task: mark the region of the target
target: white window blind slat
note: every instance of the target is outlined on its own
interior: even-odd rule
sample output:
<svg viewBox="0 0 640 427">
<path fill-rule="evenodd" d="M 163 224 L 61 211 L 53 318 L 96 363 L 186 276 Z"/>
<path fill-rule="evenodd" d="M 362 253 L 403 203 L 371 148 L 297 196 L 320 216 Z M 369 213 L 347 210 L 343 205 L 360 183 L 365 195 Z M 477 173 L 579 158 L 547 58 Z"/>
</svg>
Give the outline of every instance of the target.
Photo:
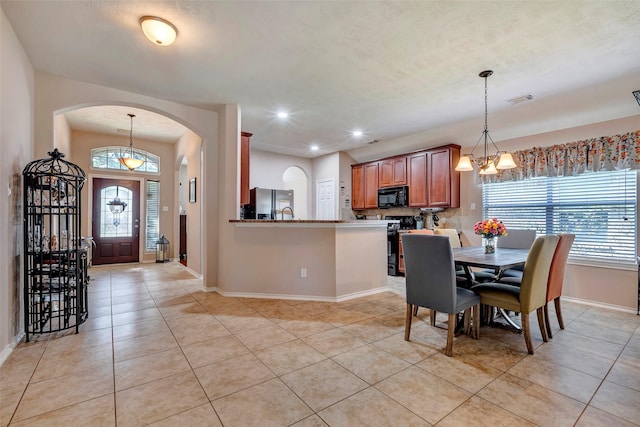
<svg viewBox="0 0 640 427">
<path fill-rule="evenodd" d="M 570 177 L 543 177 L 520 181 L 483 184 L 483 218 L 496 217 L 503 221 L 508 228 L 517 228 L 536 229 L 538 234 L 574 233 L 576 237 L 570 253 L 570 259 L 590 260 L 600 263 L 636 263 L 637 255 L 637 220 L 636 216 L 637 172 L 628 170 L 587 173 Z"/>
<path fill-rule="evenodd" d="M 157 241 L 159 237 L 159 224 L 160 202 L 159 198 L 160 192 L 160 184 L 158 181 L 146 180 L 146 218 L 145 249 L 149 251 L 155 251 Z"/>
</svg>

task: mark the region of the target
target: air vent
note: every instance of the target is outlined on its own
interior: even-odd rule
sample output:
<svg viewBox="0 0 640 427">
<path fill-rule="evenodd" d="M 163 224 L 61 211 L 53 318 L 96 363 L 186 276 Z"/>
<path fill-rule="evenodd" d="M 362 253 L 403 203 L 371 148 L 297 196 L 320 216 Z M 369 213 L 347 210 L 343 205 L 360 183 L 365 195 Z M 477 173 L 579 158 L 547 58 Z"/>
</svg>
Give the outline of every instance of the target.
<svg viewBox="0 0 640 427">
<path fill-rule="evenodd" d="M 507 101 L 511 106 L 516 105 L 521 103 L 530 101 L 534 99 L 534 96 L 531 94 L 527 94 L 525 95 L 520 96 L 507 100 Z"/>
<path fill-rule="evenodd" d="M 128 134 L 131 132 L 127 129 L 123 129 L 119 128 L 117 129 L 117 133 Z"/>
<path fill-rule="evenodd" d="M 640 90 L 635 90 L 637 91 L 633 91 L 632 93 L 637 101 L 639 106 L 640 106 Z"/>
<path fill-rule="evenodd" d="M 379 140 L 375 139 L 372 140 L 366 143 L 367 144 L 374 144 L 379 142 Z"/>
</svg>

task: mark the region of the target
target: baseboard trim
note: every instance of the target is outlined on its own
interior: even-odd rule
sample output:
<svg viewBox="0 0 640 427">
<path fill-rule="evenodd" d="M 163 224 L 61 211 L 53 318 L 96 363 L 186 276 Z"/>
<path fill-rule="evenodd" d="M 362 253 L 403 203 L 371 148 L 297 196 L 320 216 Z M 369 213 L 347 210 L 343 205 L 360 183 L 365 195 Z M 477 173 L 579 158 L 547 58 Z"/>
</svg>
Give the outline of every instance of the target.
<svg viewBox="0 0 640 427">
<path fill-rule="evenodd" d="M 633 314 L 637 314 L 636 309 L 634 308 L 616 305 L 599 302 L 595 301 L 576 298 L 572 297 L 562 296 L 560 300 L 584 305 L 614 310 Z"/>
<path fill-rule="evenodd" d="M 227 292 L 218 288 L 206 288 L 207 290 L 216 291 L 226 297 L 258 298 L 265 299 L 297 300 L 304 301 L 331 302 L 340 302 L 376 294 L 388 291 L 392 291 L 390 287 L 385 286 L 379 288 L 342 295 L 335 297 L 304 295 L 281 294 L 259 293 L 231 292 Z"/>
<path fill-rule="evenodd" d="M 24 332 L 20 332 L 19 334 L 14 337 L 13 342 L 6 346 L 0 353 L 0 366 L 2 366 L 16 347 L 21 341 L 25 334 Z"/>
</svg>

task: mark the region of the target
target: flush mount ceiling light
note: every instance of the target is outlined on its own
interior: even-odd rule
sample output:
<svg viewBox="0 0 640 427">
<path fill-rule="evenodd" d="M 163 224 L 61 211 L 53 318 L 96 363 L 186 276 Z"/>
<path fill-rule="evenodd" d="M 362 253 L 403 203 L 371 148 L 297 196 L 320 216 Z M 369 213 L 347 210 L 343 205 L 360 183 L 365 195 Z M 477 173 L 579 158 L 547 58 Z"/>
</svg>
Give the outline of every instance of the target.
<svg viewBox="0 0 640 427">
<path fill-rule="evenodd" d="M 120 164 L 126 167 L 131 171 L 132 171 L 141 166 L 145 161 L 144 156 L 137 152 L 133 147 L 132 133 L 133 125 L 133 119 L 135 115 L 130 113 L 126 115 L 130 117 L 131 126 L 130 124 L 130 142 L 129 146 L 127 150 L 121 152 L 119 159 Z"/>
<path fill-rule="evenodd" d="M 143 32 L 148 39 L 155 44 L 163 46 L 169 46 L 175 42 L 177 35 L 177 28 L 170 22 L 161 18 L 153 16 L 144 16 L 139 19 L 139 22 Z"/>
<path fill-rule="evenodd" d="M 491 137 L 488 130 L 487 109 L 487 78 L 494 73 L 490 70 L 485 70 L 478 75 L 485 80 L 485 123 L 484 130 L 481 136 L 474 146 L 470 154 L 461 156 L 455 170 L 460 171 L 470 171 L 474 170 L 473 164 L 475 163 L 479 168 L 479 174 L 484 175 L 497 174 L 499 169 L 511 169 L 517 167 L 511 154 L 505 151 L 500 151 Z M 482 139 L 484 142 L 484 148 L 483 157 L 476 159 L 472 154 Z M 489 149 L 488 144 L 489 140 L 497 152 L 493 155 L 489 155 Z"/>
<path fill-rule="evenodd" d="M 360 130 L 355 130 L 352 132 L 352 136 L 355 137 L 361 137 L 363 134 L 364 133 Z"/>
<path fill-rule="evenodd" d="M 640 90 L 637 90 L 632 92 L 639 106 L 640 106 Z"/>
</svg>

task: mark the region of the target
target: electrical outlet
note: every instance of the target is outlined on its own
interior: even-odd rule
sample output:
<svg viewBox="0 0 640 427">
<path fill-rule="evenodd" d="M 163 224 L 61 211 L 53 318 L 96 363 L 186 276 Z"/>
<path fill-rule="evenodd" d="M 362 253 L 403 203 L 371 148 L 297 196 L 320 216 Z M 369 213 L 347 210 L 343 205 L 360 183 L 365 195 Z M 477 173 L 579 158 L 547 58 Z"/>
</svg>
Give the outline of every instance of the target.
<svg viewBox="0 0 640 427">
<path fill-rule="evenodd" d="M 301 268 L 300 271 L 300 277 L 305 278 L 307 277 L 307 269 L 305 268 Z"/>
<path fill-rule="evenodd" d="M 472 210 L 472 211 L 476 209 L 476 205 L 473 201 L 470 205 L 470 210 Z"/>
</svg>

